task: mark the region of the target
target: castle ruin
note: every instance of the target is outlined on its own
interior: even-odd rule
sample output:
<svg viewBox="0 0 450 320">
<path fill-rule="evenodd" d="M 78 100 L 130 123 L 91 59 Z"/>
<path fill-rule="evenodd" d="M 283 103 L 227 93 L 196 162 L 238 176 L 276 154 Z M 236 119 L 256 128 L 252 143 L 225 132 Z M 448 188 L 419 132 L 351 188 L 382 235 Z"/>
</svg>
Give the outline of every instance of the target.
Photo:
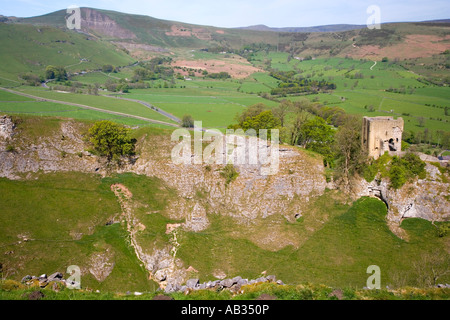
<svg viewBox="0 0 450 320">
<path fill-rule="evenodd" d="M 362 145 L 368 153 L 368 156 L 377 159 L 386 152 L 392 155 L 400 155 L 401 149 L 402 134 L 404 127 L 404 122 L 402 118 L 398 118 L 380 116 L 380 117 L 363 117 L 362 140 Z"/>
</svg>

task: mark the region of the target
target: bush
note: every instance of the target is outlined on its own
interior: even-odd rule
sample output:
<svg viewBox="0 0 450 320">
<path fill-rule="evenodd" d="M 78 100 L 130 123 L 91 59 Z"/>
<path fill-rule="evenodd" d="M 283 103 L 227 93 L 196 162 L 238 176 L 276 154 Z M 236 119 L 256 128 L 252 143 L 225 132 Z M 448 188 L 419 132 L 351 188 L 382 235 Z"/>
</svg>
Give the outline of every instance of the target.
<svg viewBox="0 0 450 320">
<path fill-rule="evenodd" d="M 364 166 L 362 170 L 362 174 L 365 180 L 370 183 L 371 182 L 374 180 L 378 172 L 378 168 L 376 164 L 374 163 L 370 164 L 368 164 Z"/>
<path fill-rule="evenodd" d="M 406 177 L 406 173 L 402 166 L 400 166 L 394 165 L 389 171 L 389 177 L 391 181 L 391 186 L 395 189 L 397 189 L 401 187 L 407 181 Z"/>
<path fill-rule="evenodd" d="M 194 126 L 194 120 L 192 116 L 188 114 L 187 114 L 183 116 L 181 126 L 187 128 L 193 128 Z"/>
<path fill-rule="evenodd" d="M 227 164 L 220 173 L 222 177 L 224 177 L 226 180 L 226 185 L 227 185 L 236 179 L 239 175 L 239 174 L 236 170 L 232 164 Z"/>
<path fill-rule="evenodd" d="M 108 161 L 115 160 L 119 160 L 121 156 L 132 155 L 134 154 L 136 140 L 129 137 L 130 129 L 124 127 L 110 121 L 105 120 L 94 123 L 94 126 L 89 129 L 89 140 L 93 145 L 95 151 L 101 156 L 107 156 Z"/>
</svg>

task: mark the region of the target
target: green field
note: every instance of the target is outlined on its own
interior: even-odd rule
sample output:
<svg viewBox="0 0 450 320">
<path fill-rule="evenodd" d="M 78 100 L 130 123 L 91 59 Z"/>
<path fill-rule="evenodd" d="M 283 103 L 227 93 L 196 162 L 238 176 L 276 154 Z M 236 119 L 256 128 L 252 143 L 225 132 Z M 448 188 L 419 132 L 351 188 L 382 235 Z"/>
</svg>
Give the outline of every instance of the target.
<svg viewBox="0 0 450 320">
<path fill-rule="evenodd" d="M 235 115 L 242 112 L 247 107 L 257 103 L 263 103 L 269 106 L 276 106 L 277 103 L 265 100 L 258 96 L 241 93 L 231 89 L 228 89 L 223 85 L 229 82 L 215 81 L 199 81 L 185 81 L 186 88 L 159 89 L 159 88 L 131 90 L 127 97 L 148 102 L 180 118 L 187 114 L 191 114 L 195 120 L 202 121 L 204 127 L 217 128 L 225 128 L 230 124 L 234 122 Z"/>
<path fill-rule="evenodd" d="M 42 101 L 34 101 L 33 99 L 8 92 L 0 90 L 0 112 L 9 113 L 19 113 L 65 117 L 77 119 L 83 119 L 102 120 L 107 119 L 130 125 L 142 125 L 149 124 L 149 122 L 124 116 L 109 114 L 100 110 L 92 110 L 81 107 L 52 102 Z M 112 98 L 110 97 L 76 94 L 64 92 L 50 91 L 42 88 L 26 87 L 21 87 L 18 91 L 35 96 L 58 101 L 74 103 L 105 110 L 106 111 L 112 111 L 170 123 L 175 123 L 161 114 L 143 105 L 136 102 Z M 166 127 L 165 125 L 155 125 L 161 127 Z"/>
<path fill-rule="evenodd" d="M 420 76 L 405 69 L 397 64 L 377 61 L 376 66 L 373 61 L 338 58 L 319 58 L 312 60 L 299 61 L 295 59 L 287 61 L 288 53 L 260 53 L 253 58 L 252 62 L 258 66 L 262 66 L 264 61 L 270 61 L 270 67 L 282 71 L 295 71 L 299 76 L 311 79 L 331 81 L 337 85 L 337 89 L 330 94 L 309 95 L 302 97 L 286 97 L 294 101 L 306 98 L 312 101 L 321 103 L 330 106 L 337 106 L 349 113 L 368 116 L 386 116 L 403 117 L 405 121 L 405 131 L 423 131 L 424 127 L 432 131 L 450 131 L 450 116 L 445 114 L 445 107 L 450 108 L 450 88 L 445 86 L 438 86 L 418 81 Z M 276 80 L 268 76 L 259 75 L 258 84 L 265 84 L 267 88 L 276 86 Z M 421 117 L 425 118 L 425 126 L 421 127 L 418 120 Z M 398 89 L 401 93 L 387 92 L 391 90 Z M 367 111 L 369 106 L 373 106 L 374 112 Z"/>
</svg>

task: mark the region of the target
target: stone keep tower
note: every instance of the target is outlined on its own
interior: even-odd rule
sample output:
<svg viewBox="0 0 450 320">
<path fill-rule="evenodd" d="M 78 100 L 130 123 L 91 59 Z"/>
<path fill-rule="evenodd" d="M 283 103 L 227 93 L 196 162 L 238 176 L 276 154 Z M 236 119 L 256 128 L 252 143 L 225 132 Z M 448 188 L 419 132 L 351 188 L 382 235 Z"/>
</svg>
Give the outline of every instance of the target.
<svg viewBox="0 0 450 320">
<path fill-rule="evenodd" d="M 401 151 L 401 146 L 402 134 L 404 127 L 404 122 L 402 118 L 395 119 L 392 117 L 363 117 L 362 140 L 362 145 L 368 151 L 368 156 L 376 159 L 386 152 L 393 155 L 399 155 Z"/>
</svg>

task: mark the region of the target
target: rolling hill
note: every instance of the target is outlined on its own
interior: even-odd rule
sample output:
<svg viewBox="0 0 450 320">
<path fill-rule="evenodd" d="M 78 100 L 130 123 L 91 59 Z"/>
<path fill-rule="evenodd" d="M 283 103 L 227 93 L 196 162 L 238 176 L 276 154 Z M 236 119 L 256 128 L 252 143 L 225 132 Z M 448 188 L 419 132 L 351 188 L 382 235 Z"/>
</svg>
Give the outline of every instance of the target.
<svg viewBox="0 0 450 320">
<path fill-rule="evenodd" d="M 289 52 L 293 54 L 313 54 L 317 56 L 362 56 L 367 57 L 384 55 L 394 58 L 398 57 L 411 58 L 408 54 L 402 51 L 396 55 L 395 46 L 405 44 L 414 52 L 419 48 L 428 47 L 428 51 L 419 50 L 418 57 L 424 57 L 439 53 L 440 48 L 444 44 L 448 45 L 450 33 L 450 22 L 446 20 L 411 23 L 391 23 L 383 24 L 381 30 L 370 30 L 360 25 L 333 25 L 304 28 L 270 28 L 262 26 L 243 28 L 218 28 L 211 26 L 202 26 L 181 22 L 162 20 L 147 16 L 127 14 L 118 12 L 88 8 L 81 8 L 82 21 L 81 26 L 83 31 L 128 49 L 133 48 L 158 52 L 180 48 L 212 48 L 219 47 L 231 50 L 241 49 L 246 46 L 255 46 L 262 43 L 271 46 L 276 46 L 277 50 Z M 65 26 L 65 10 L 60 10 L 46 15 L 29 18 L 16 18 L 14 22 L 38 25 L 47 25 L 60 28 Z M 378 53 L 373 47 L 379 48 L 382 52 Z M 382 50 L 389 47 L 393 50 Z"/>
</svg>

